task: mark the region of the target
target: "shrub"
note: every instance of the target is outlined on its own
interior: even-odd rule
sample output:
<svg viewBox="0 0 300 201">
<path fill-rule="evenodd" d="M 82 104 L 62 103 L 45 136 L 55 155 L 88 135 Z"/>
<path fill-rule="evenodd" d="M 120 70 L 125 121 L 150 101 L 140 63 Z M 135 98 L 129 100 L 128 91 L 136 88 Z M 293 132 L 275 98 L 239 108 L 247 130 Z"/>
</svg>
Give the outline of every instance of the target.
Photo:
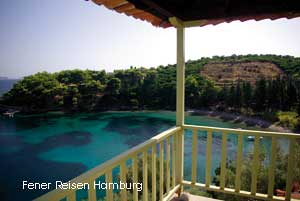
<svg viewBox="0 0 300 201">
<path fill-rule="evenodd" d="M 281 126 L 286 127 L 294 131 L 299 131 L 300 125 L 300 118 L 297 114 L 296 112 L 278 112 L 277 115 L 278 120 L 279 120 L 278 124 Z"/>
</svg>

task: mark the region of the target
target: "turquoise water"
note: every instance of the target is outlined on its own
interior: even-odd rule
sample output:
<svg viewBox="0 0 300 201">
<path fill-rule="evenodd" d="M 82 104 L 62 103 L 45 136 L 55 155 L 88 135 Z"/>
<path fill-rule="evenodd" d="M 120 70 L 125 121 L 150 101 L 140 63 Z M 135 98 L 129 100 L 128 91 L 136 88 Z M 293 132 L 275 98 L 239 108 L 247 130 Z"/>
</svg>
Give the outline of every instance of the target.
<svg viewBox="0 0 300 201">
<path fill-rule="evenodd" d="M 42 115 L 22 116 L 16 117 L 12 119 L 1 117 L 0 122 L 0 155 L 1 159 L 0 174 L 0 189 L 1 197 L 5 200 L 29 200 L 46 192 L 41 190 L 37 191 L 22 190 L 22 181 L 27 180 L 33 182 L 50 182 L 54 183 L 56 180 L 67 181 L 92 168 L 106 161 L 130 148 L 175 125 L 175 112 L 105 112 L 99 113 L 67 115 L 59 113 L 51 113 Z M 199 116 L 187 116 L 186 123 L 190 124 L 222 127 L 231 128 L 240 128 L 244 126 L 205 117 Z M 206 133 L 199 133 L 198 154 L 198 180 L 204 182 L 205 165 Z M 185 178 L 190 179 L 191 153 L 191 132 L 186 130 L 185 141 Z M 220 163 L 220 139 L 220 134 L 216 133 L 213 136 L 212 169 L 211 174 L 214 175 L 214 170 Z M 235 147 L 237 140 L 235 136 L 229 136 L 227 147 L 228 157 L 233 158 L 236 156 Z M 244 152 L 251 150 L 253 144 L 245 139 Z"/>
</svg>

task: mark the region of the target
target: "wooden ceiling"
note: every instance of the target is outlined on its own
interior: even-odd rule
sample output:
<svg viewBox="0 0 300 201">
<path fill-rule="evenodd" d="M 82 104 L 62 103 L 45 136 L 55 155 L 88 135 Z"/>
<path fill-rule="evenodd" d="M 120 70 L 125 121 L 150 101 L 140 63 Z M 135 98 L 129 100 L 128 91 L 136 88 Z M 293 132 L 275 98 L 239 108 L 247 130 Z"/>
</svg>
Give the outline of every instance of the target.
<svg viewBox="0 0 300 201">
<path fill-rule="evenodd" d="M 300 17 L 300 0 L 126 0 L 91 0 L 97 4 L 105 6 L 105 7 L 138 19 L 150 22 L 152 25 L 165 28 L 174 26 L 169 22 L 169 18 L 175 17 L 185 22 L 188 21 L 198 21 L 198 26 L 213 25 L 225 22 L 231 22 L 237 20 L 243 21 L 252 20 L 257 20 L 269 19 L 273 20 L 281 18 L 291 18 Z"/>
</svg>

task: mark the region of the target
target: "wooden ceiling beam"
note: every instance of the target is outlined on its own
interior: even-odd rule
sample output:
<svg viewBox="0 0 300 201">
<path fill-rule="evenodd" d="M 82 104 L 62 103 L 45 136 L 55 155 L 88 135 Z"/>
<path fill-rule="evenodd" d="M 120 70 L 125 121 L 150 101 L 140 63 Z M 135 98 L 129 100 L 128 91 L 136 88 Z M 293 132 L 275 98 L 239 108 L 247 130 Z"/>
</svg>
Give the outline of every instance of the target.
<svg viewBox="0 0 300 201">
<path fill-rule="evenodd" d="M 165 9 L 161 6 L 156 3 L 152 0 L 141 0 L 141 2 L 142 2 L 151 8 L 159 12 L 160 13 L 161 13 L 165 16 L 169 18 L 170 17 L 174 17 L 174 14 L 173 14 L 168 10 Z"/>
<path fill-rule="evenodd" d="M 218 0 L 202 0 L 204 1 L 196 0 L 157 0 L 91 0 L 99 5 L 103 5 L 108 8 L 127 15 L 150 22 L 161 27 L 178 26 L 188 27 L 212 25 L 238 20 L 242 21 L 253 20 L 260 21 L 258 20 L 268 19 L 273 20 L 281 18 L 285 18 L 292 19 L 290 18 L 300 17 L 300 0 L 288 0 L 274 1 L 270 0 L 258 1 Z"/>
<path fill-rule="evenodd" d="M 93 2 L 99 5 L 101 5 L 106 1 L 108 0 L 92 0 Z"/>
<path fill-rule="evenodd" d="M 128 3 L 126 0 L 107 0 L 105 4 L 107 8 L 108 8 L 112 9 Z"/>
<path fill-rule="evenodd" d="M 127 4 L 122 5 L 115 8 L 113 9 L 116 10 L 118 12 L 126 12 L 128 10 L 135 9 L 135 6 L 132 4 L 131 3 L 127 3 Z"/>
<path fill-rule="evenodd" d="M 146 13 L 142 10 L 138 9 L 133 9 L 125 12 L 129 15 L 135 15 L 141 13 Z"/>
</svg>

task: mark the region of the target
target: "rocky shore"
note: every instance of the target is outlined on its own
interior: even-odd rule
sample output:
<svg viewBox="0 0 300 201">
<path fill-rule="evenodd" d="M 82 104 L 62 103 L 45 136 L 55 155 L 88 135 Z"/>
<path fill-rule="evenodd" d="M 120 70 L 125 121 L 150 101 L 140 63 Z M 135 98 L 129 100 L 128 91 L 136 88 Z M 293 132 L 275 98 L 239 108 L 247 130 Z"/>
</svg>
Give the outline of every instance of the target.
<svg viewBox="0 0 300 201">
<path fill-rule="evenodd" d="M 243 123 L 248 126 L 251 127 L 257 127 L 265 129 L 267 129 L 278 132 L 290 132 L 292 131 L 287 128 L 283 128 L 285 127 L 278 126 L 270 121 L 264 120 L 258 117 L 252 117 L 240 114 L 216 111 L 206 110 L 188 110 L 187 112 L 194 115 L 206 116 L 215 118 L 220 119 L 223 121 L 229 121 L 235 123 Z"/>
</svg>

